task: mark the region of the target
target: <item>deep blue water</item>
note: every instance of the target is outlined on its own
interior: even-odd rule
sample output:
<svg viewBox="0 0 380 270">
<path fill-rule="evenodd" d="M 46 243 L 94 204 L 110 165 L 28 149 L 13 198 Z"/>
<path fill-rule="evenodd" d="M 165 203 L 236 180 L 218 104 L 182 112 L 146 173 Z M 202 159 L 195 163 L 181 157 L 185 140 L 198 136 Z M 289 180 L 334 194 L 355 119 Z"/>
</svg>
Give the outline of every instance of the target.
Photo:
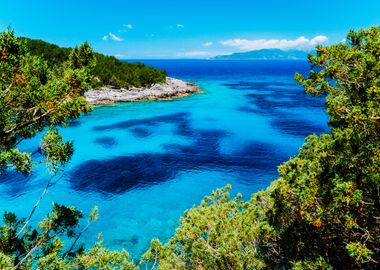
<svg viewBox="0 0 380 270">
<path fill-rule="evenodd" d="M 296 153 L 308 134 L 328 132 L 323 99 L 306 96 L 293 79 L 295 72 L 307 73 L 309 66 L 305 61 L 218 61 L 196 60 L 144 60 L 145 63 L 167 70 L 170 76 L 197 83 L 205 93 L 168 101 L 143 102 L 96 107 L 91 113 L 83 116 L 61 131 L 65 138 L 74 141 L 75 153 L 71 162 L 66 168 L 62 178 L 49 192 L 36 213 L 34 221 L 38 221 L 50 208 L 52 201 L 68 205 L 74 205 L 87 212 L 95 205 L 99 206 L 101 218 L 85 234 L 82 240 L 88 245 L 97 240 L 98 233 L 102 233 L 105 244 L 112 248 L 126 248 L 136 259 L 148 246 L 151 238 L 158 237 L 164 242 L 172 235 L 184 210 L 197 204 L 214 189 L 231 183 L 235 193 L 241 192 L 247 200 L 251 193 L 267 187 L 277 175 L 277 166 Z M 30 178 L 11 173 L 0 176 L 0 211 L 11 210 L 22 216 L 26 216 L 38 198 L 49 176 L 44 167 L 38 167 Z M 24 150 L 34 151 L 38 145 L 39 136 L 21 145 Z"/>
</svg>

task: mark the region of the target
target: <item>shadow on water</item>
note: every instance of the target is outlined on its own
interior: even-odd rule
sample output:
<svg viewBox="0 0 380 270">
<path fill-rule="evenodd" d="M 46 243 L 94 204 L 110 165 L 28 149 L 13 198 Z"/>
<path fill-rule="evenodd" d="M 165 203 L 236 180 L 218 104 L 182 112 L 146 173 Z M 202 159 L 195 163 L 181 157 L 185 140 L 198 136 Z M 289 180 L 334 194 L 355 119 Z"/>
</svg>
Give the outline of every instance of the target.
<svg viewBox="0 0 380 270">
<path fill-rule="evenodd" d="M 96 144 L 98 144 L 104 147 L 105 148 L 111 148 L 117 146 L 118 143 L 117 142 L 114 138 L 110 137 L 100 137 L 94 140 L 95 145 Z"/>
<path fill-rule="evenodd" d="M 164 153 L 143 153 L 135 155 L 120 156 L 105 160 L 92 160 L 84 162 L 73 169 L 70 174 L 69 180 L 74 190 L 119 194 L 134 188 L 142 188 L 173 179 L 181 172 L 197 170 L 218 170 L 223 172 L 253 170 L 265 172 L 275 171 L 278 164 L 288 158 L 280 153 L 273 146 L 256 143 L 250 143 L 241 150 L 232 154 L 223 154 L 220 150 L 220 141 L 229 134 L 220 130 L 202 130 L 190 128 L 188 115 L 182 113 L 145 119 L 120 122 L 109 126 L 96 127 L 97 130 L 107 130 L 117 128 L 129 128 L 142 125 L 149 126 L 169 122 L 175 124 L 177 134 L 190 137 L 194 142 L 190 145 L 184 145 L 170 144 L 164 145 Z"/>
<path fill-rule="evenodd" d="M 79 191 L 120 194 L 132 189 L 146 187 L 173 179 L 182 172 L 202 170 L 241 173 L 248 175 L 276 174 L 276 166 L 289 158 L 272 145 L 255 142 L 250 142 L 240 150 L 231 154 L 223 153 L 220 149 L 220 142 L 229 135 L 226 131 L 211 129 L 207 130 L 192 128 L 189 121 L 190 113 L 183 112 L 153 117 L 123 121 L 111 124 L 95 126 L 93 130 L 97 132 L 117 130 L 125 130 L 140 138 L 151 136 L 155 127 L 169 123 L 175 127 L 174 131 L 176 135 L 190 138 L 193 143 L 189 145 L 171 144 L 163 145 L 163 153 L 141 153 L 134 155 L 120 156 L 105 160 L 89 160 L 78 165 L 70 171 L 67 178 L 72 188 Z M 277 129 L 286 134 L 304 137 L 310 133 L 325 133 L 327 128 L 318 121 L 312 122 L 298 116 L 290 111 L 307 108 L 324 108 L 324 98 L 314 98 L 301 94 L 293 83 L 238 82 L 224 85 L 234 89 L 248 91 L 244 96 L 249 103 L 238 108 L 239 111 L 264 115 L 270 117 L 273 128 Z M 17 183 L 27 183 L 29 178 L 16 173 L 8 172 L 0 177 L 0 183 L 9 186 L 9 192 L 14 195 L 24 192 L 27 188 L 25 184 L 13 184 Z M 93 141 L 105 148 L 118 147 L 118 142 L 113 137 L 105 136 L 100 136 Z M 291 112 L 284 114 L 284 109 Z M 251 181 L 246 177 L 244 181 Z"/>
<path fill-rule="evenodd" d="M 235 83 L 224 84 L 224 86 L 228 86 L 230 89 L 248 91 L 244 96 L 252 106 L 242 106 L 238 108 L 239 111 L 258 114 L 270 117 L 271 119 L 271 126 L 275 129 L 277 129 L 286 134 L 303 137 L 313 133 L 320 134 L 328 132 L 328 127 L 319 121 L 313 121 L 302 118 L 296 113 L 292 113 L 291 111 L 297 111 L 297 109 L 308 108 L 314 108 L 321 109 L 325 108 L 324 98 L 318 97 L 312 97 L 301 92 L 296 83 L 276 82 L 272 83 L 262 82 L 237 82 Z M 265 91 L 265 95 L 261 93 Z"/>
<path fill-rule="evenodd" d="M 136 119 L 118 122 L 110 125 L 95 126 L 93 129 L 95 131 L 105 131 L 121 129 L 128 129 L 136 127 L 152 127 L 157 126 L 163 123 L 178 123 L 182 121 L 187 115 L 188 117 L 188 113 L 177 113 L 175 114 L 171 114 L 167 115 L 148 118 L 140 119 Z"/>
<path fill-rule="evenodd" d="M 231 88 L 229 89 L 242 90 L 262 90 L 271 89 L 275 87 L 291 87 L 295 85 L 294 83 L 282 82 L 270 82 L 272 83 L 267 82 L 263 82 L 255 81 L 257 82 L 242 81 L 238 81 L 240 82 L 230 83 L 225 83 L 221 85 L 224 86 Z"/>
<path fill-rule="evenodd" d="M 31 175 L 25 175 L 12 170 L 8 170 L 6 171 L 1 173 L 0 176 L 0 185 L 4 185 L 5 187 L 5 191 L 8 195 L 12 197 L 19 196 L 26 192 L 28 189 L 28 182 L 35 176 Z"/>
<path fill-rule="evenodd" d="M 187 119 L 191 115 L 188 113 L 176 113 L 166 115 L 147 118 L 130 120 L 118 122 L 110 125 L 95 126 L 92 130 L 97 131 L 123 130 L 127 130 L 136 136 L 142 138 L 150 136 L 152 132 L 150 128 L 158 126 L 162 124 L 174 124 L 176 127 L 176 134 L 181 136 L 185 136 L 189 137 L 194 135 L 195 130 L 191 129 Z"/>
<path fill-rule="evenodd" d="M 325 133 L 329 131 L 326 126 L 316 124 L 312 122 L 297 118 L 297 117 L 291 114 L 285 115 L 287 114 L 282 114 L 281 117 L 275 117 L 271 123 L 272 126 L 278 129 L 283 133 L 287 134 L 301 137 L 305 137 L 311 134 L 321 134 Z"/>
<path fill-rule="evenodd" d="M 140 127 L 138 127 L 130 129 L 131 133 L 137 137 L 142 138 L 144 138 L 149 136 L 153 133 L 148 129 Z"/>
<path fill-rule="evenodd" d="M 80 120 L 76 119 L 72 120 L 67 124 L 67 126 L 72 127 L 77 127 L 81 126 L 82 122 Z"/>
</svg>

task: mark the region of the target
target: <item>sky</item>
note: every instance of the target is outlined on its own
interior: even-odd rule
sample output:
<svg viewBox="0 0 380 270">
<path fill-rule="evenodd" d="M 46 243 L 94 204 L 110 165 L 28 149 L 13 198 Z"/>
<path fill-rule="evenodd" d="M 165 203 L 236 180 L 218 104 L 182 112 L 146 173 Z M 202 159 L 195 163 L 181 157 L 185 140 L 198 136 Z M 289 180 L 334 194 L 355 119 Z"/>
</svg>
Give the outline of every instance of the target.
<svg viewBox="0 0 380 270">
<path fill-rule="evenodd" d="M 39 1 L 27 0 L 1 0 L 0 15 L 0 30 L 4 30 L 9 26 L 15 30 L 16 35 L 39 39 L 67 47 L 75 46 L 87 41 L 92 45 L 95 51 L 125 59 L 135 59 L 208 58 L 216 55 L 270 48 L 309 50 L 317 44 L 329 44 L 343 41 L 349 29 L 367 28 L 373 25 L 380 26 L 380 0 L 287 0 L 161 0 L 43 0 Z"/>
</svg>

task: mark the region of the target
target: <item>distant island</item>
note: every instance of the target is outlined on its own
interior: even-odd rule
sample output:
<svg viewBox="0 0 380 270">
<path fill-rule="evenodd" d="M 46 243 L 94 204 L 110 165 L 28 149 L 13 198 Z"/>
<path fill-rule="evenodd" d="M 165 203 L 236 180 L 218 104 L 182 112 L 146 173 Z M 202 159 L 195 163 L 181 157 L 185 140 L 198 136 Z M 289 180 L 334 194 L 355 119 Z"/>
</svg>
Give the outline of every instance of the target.
<svg viewBox="0 0 380 270">
<path fill-rule="evenodd" d="M 258 50 L 239 53 L 235 53 L 227 55 L 223 55 L 215 56 L 212 60 L 303 60 L 307 60 L 308 52 L 299 50 L 291 50 L 271 49 L 261 49 L 263 50 Z"/>
</svg>

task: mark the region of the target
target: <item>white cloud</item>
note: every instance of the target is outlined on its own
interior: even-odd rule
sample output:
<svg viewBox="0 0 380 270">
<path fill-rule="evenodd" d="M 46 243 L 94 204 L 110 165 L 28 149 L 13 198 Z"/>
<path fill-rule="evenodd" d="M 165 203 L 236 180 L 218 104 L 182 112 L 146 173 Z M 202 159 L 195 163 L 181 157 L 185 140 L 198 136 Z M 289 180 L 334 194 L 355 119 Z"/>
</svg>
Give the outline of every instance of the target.
<svg viewBox="0 0 380 270">
<path fill-rule="evenodd" d="M 121 42 L 119 41 L 123 41 L 123 38 L 120 37 L 116 35 L 111 32 L 109 34 L 110 38 L 114 41 Z"/>
<path fill-rule="evenodd" d="M 133 29 L 133 25 L 131 24 L 124 24 L 123 26 L 129 29 Z"/>
<path fill-rule="evenodd" d="M 102 40 L 104 41 L 108 40 L 109 36 L 108 35 L 104 35 L 106 36 L 103 36 Z"/>
<path fill-rule="evenodd" d="M 207 42 L 206 42 L 201 45 L 204 47 L 209 47 L 213 45 L 213 42 L 209 42 L 211 41 Z"/>
<path fill-rule="evenodd" d="M 177 56 L 182 57 L 209 57 L 213 55 L 213 53 L 206 51 L 190 51 L 188 52 L 183 52 L 177 53 Z"/>
<path fill-rule="evenodd" d="M 319 35 L 310 40 L 302 36 L 294 40 L 280 39 L 258 39 L 254 40 L 242 39 L 233 39 L 222 41 L 221 42 L 222 45 L 233 47 L 236 47 L 243 51 L 247 51 L 265 49 L 272 49 L 274 48 L 286 50 L 289 49 L 307 49 L 313 47 L 318 44 L 326 42 L 329 39 L 325 36 Z"/>
<path fill-rule="evenodd" d="M 327 41 L 328 39 L 327 37 L 322 35 L 319 35 L 317 36 L 312 39 L 311 39 L 310 43 L 311 45 L 315 45 L 323 43 Z"/>
<path fill-rule="evenodd" d="M 123 54 L 116 54 L 115 57 L 118 58 L 124 58 L 127 56 Z"/>
<path fill-rule="evenodd" d="M 184 28 L 184 25 L 182 24 L 177 24 L 177 28 Z"/>
</svg>

